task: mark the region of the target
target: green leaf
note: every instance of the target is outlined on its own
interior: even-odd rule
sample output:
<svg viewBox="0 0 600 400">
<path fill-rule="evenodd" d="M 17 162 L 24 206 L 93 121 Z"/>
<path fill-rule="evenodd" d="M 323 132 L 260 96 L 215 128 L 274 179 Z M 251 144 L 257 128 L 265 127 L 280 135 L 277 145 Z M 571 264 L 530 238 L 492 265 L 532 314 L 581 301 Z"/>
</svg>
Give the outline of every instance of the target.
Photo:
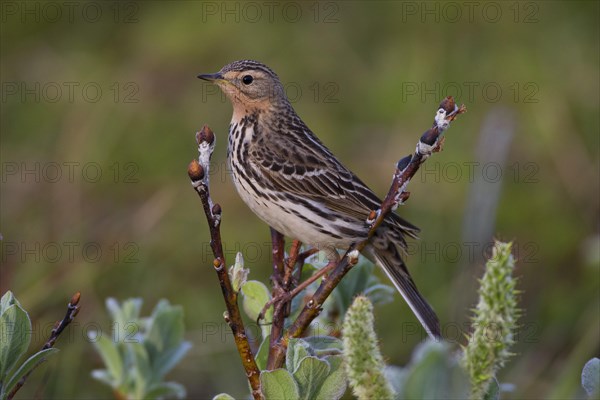
<svg viewBox="0 0 600 400">
<path fill-rule="evenodd" d="M 122 315 L 124 321 L 134 321 L 139 319 L 140 314 L 143 302 L 143 299 L 139 298 L 131 298 L 124 301 L 121 307 Z"/>
<path fill-rule="evenodd" d="M 445 399 L 468 398 L 470 389 L 467 377 L 451 350 L 449 344 L 442 342 L 436 342 L 428 340 L 418 346 L 415 351 L 409 372 L 406 378 L 404 389 L 404 396 L 407 398 L 428 398 Z"/>
<path fill-rule="evenodd" d="M 215 396 L 214 396 L 212 400 L 234 400 L 236 399 L 228 394 L 225 393 L 221 393 Z"/>
<path fill-rule="evenodd" d="M 191 349 L 192 345 L 190 342 L 187 341 L 180 343 L 180 345 L 165 352 L 163 352 L 153 364 L 155 373 L 157 378 L 161 378 L 169 372 L 187 353 Z"/>
<path fill-rule="evenodd" d="M 153 370 L 158 377 L 162 376 L 172 368 L 176 362 L 180 360 L 189 349 L 189 344 L 181 348 L 184 332 L 183 309 L 179 306 L 171 306 L 166 300 L 162 300 L 156 306 L 149 323 L 149 330 L 144 343 L 148 353 Z M 170 365 L 165 365 L 173 355 L 179 357 L 174 363 L 167 363 Z"/>
<path fill-rule="evenodd" d="M 340 315 L 344 315 L 351 304 L 356 294 L 363 293 L 367 288 L 369 279 L 372 275 L 374 267 L 373 264 L 362 262 L 352 268 L 346 275 L 333 292 L 332 301 L 335 303 L 330 305 L 336 307 Z"/>
<path fill-rule="evenodd" d="M 302 282 L 306 280 L 320 270 L 320 268 L 318 268 L 314 265 L 309 263 L 305 263 L 302 268 L 301 276 L 300 278 L 300 282 Z M 318 279 L 317 281 L 308 286 L 318 287 L 318 284 L 319 280 Z"/>
<path fill-rule="evenodd" d="M 158 352 L 178 346 L 182 342 L 184 335 L 184 325 L 183 310 L 181 306 L 165 306 L 153 314 L 152 320 L 147 337 L 147 341 L 156 344 Z"/>
<path fill-rule="evenodd" d="M 113 321 L 117 322 L 122 320 L 122 313 L 121 308 L 118 302 L 115 298 L 110 297 L 106 299 L 105 304 L 108 311 Z"/>
<path fill-rule="evenodd" d="M 135 389 L 135 398 L 144 398 L 154 378 L 149 355 L 144 345 L 140 343 L 130 343 L 127 347 L 133 357 L 134 363 L 132 371 L 134 379 Z"/>
<path fill-rule="evenodd" d="M 150 317 L 154 318 L 158 315 L 163 312 L 168 311 L 173 308 L 168 300 L 163 298 L 158 301 L 153 310 Z"/>
<path fill-rule="evenodd" d="M 256 364 L 261 371 L 265 369 L 268 361 L 268 357 L 270 342 L 270 334 L 263 339 L 263 340 L 255 357 Z"/>
<path fill-rule="evenodd" d="M 2 388 L 5 393 L 10 393 L 13 388 L 23 376 L 31 371 L 44 361 L 46 357 L 47 357 L 58 352 L 59 350 L 55 348 L 47 348 L 49 349 L 42 350 L 36 353 L 29 357 L 9 379 L 6 384 Z"/>
<path fill-rule="evenodd" d="M 336 400 L 342 397 L 346 390 L 347 382 L 345 372 L 343 366 L 343 357 L 339 355 L 326 357 L 326 361 L 329 363 L 330 369 L 328 375 L 320 387 L 315 393 L 314 398 L 317 400 Z"/>
<path fill-rule="evenodd" d="M 242 286 L 241 291 L 243 298 L 243 308 L 248 317 L 254 321 L 256 321 L 260 312 L 265 305 L 270 299 L 270 294 L 266 286 L 261 282 L 253 280 L 248 281 Z M 261 326 L 263 338 L 270 333 L 270 322 L 272 322 L 273 308 L 271 307 L 265 312 L 265 317 Z"/>
<path fill-rule="evenodd" d="M 278 369 L 271 371 L 262 371 L 260 377 L 262 392 L 266 399 L 281 400 L 299 400 L 299 394 L 298 387 L 294 379 L 290 373 L 284 369 Z"/>
<path fill-rule="evenodd" d="M 116 299 L 112 298 L 107 298 L 106 303 L 107 308 L 118 329 L 123 329 L 126 323 L 136 322 L 139 318 L 140 313 L 143 302 L 143 300 L 139 298 L 132 298 L 126 300 L 120 305 Z"/>
<path fill-rule="evenodd" d="M 393 301 L 396 289 L 391 286 L 379 283 L 373 283 L 367 287 L 364 293 L 371 301 L 375 305 L 380 305 L 387 304 Z M 376 276 L 372 275 L 370 278 L 373 280 L 377 280 Z"/>
<path fill-rule="evenodd" d="M 301 399 L 309 400 L 313 399 L 330 372 L 330 367 L 327 361 L 321 360 L 316 357 L 310 356 L 302 358 L 297 368 L 293 373 L 293 375 L 298 385 Z"/>
<path fill-rule="evenodd" d="M 107 370 L 115 384 L 114 388 L 119 387 L 123 380 L 123 363 L 120 355 L 115 343 L 114 343 L 100 332 L 90 331 L 88 335 L 89 340 L 94 340 L 93 344 L 100 355 Z"/>
<path fill-rule="evenodd" d="M 2 297 L 0 300 L 0 315 L 4 313 L 8 307 L 14 304 L 21 306 L 20 304 L 14 295 L 11 291 L 7 291 Z"/>
<path fill-rule="evenodd" d="M 7 307 L 5 311 L 0 317 L 0 382 L 5 382 L 7 376 L 17 363 L 22 356 L 27 352 L 31 339 L 31 322 L 27 313 L 16 303 Z"/>
<path fill-rule="evenodd" d="M 308 343 L 303 340 L 304 339 L 291 338 L 288 343 L 288 348 L 286 354 L 286 369 L 290 372 L 295 372 L 299 365 L 302 360 L 306 357 L 310 355 L 309 350 L 310 347 Z"/>
<path fill-rule="evenodd" d="M 600 358 L 591 358 L 585 365 L 583 369 L 581 378 L 582 386 L 586 392 L 590 397 L 594 396 L 600 393 Z"/>
<path fill-rule="evenodd" d="M 160 382 L 162 383 L 153 384 L 150 388 L 144 399 L 160 399 L 167 398 L 184 399 L 186 396 L 186 391 L 184 386 L 178 383 L 174 382 Z"/>
<path fill-rule="evenodd" d="M 191 343 L 187 342 L 183 342 L 184 332 L 184 326 L 183 309 L 179 306 L 172 306 L 165 300 L 159 302 L 152 315 L 149 331 L 145 342 L 151 361 L 156 376 L 161 378 L 176 365 L 191 348 Z"/>
<path fill-rule="evenodd" d="M 239 292 L 241 287 L 245 284 L 250 270 L 244 267 L 244 261 L 242 253 L 238 252 L 236 256 L 234 265 L 230 268 L 229 273 L 230 279 L 232 283 L 232 287 L 235 292 Z"/>
<path fill-rule="evenodd" d="M 113 340 L 116 342 L 120 342 L 124 343 L 136 341 L 141 341 L 141 335 L 144 329 L 140 320 L 139 315 L 143 301 L 136 298 L 125 300 L 121 306 L 115 298 L 107 298 L 106 302 L 106 306 L 114 322 L 113 327 Z"/>
</svg>

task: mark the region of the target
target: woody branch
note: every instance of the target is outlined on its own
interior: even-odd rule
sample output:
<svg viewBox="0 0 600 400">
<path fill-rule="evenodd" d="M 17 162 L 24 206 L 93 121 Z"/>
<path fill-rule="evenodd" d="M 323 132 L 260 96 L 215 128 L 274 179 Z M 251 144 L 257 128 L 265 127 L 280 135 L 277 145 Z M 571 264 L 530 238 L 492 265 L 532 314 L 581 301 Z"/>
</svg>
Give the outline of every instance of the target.
<svg viewBox="0 0 600 400">
<path fill-rule="evenodd" d="M 208 222 L 211 239 L 210 243 L 214 256 L 213 266 L 219 280 L 227 311 L 224 315 L 225 320 L 232 331 L 235 342 L 252 391 L 253 399 L 263 399 L 260 387 L 260 372 L 252 353 L 237 300 L 238 294 L 233 288 L 229 276 L 224 255 L 220 231 L 220 226 L 222 210 L 219 204 L 213 203 L 209 191 L 209 164 L 215 145 L 215 137 L 210 127 L 204 126 L 201 131 L 196 134 L 196 140 L 198 144 L 199 156 L 198 160 L 193 160 L 188 167 L 188 172 L 192 185 L 199 196 Z"/>
</svg>

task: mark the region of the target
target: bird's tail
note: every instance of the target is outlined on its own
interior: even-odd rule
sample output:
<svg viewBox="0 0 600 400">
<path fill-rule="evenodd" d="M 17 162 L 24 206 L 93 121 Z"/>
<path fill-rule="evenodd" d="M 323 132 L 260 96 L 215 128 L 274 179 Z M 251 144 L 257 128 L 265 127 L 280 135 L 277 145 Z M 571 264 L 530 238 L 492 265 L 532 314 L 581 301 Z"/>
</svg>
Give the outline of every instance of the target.
<svg viewBox="0 0 600 400">
<path fill-rule="evenodd" d="M 375 234 L 370 243 L 365 249 L 366 256 L 382 268 L 400 293 L 431 338 L 437 340 L 441 338 L 441 332 L 438 318 L 434 311 L 424 298 L 422 297 L 410 275 L 406 266 L 401 256 L 401 251 L 398 247 L 403 241 L 400 237 L 398 241 L 388 236 L 396 234 L 401 235 L 401 233 L 391 229 L 381 228 Z"/>
</svg>

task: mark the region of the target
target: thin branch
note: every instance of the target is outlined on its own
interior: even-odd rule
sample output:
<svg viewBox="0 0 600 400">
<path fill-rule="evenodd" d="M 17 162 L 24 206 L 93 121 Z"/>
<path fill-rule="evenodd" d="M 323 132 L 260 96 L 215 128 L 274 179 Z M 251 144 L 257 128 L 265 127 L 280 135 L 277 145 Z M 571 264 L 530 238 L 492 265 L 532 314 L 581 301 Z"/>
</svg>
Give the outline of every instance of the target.
<svg viewBox="0 0 600 400">
<path fill-rule="evenodd" d="M 303 267 L 307 258 L 319 252 L 319 250 L 317 247 L 313 247 L 299 254 L 297 258 L 295 263 L 296 267 L 294 271 L 292 271 L 292 282 L 290 282 L 291 288 L 292 288 L 300 282 L 302 274 Z"/>
<path fill-rule="evenodd" d="M 273 265 L 273 273 L 271 278 L 272 282 L 272 298 L 281 298 L 286 292 L 286 287 L 284 283 L 284 235 L 272 228 L 271 229 Z M 271 363 L 273 359 L 271 351 L 276 343 L 280 340 L 284 327 L 285 320 L 286 302 L 278 302 L 275 306 L 273 312 L 273 319 L 271 327 L 269 354 L 267 362 L 267 370 L 272 369 Z"/>
<path fill-rule="evenodd" d="M 50 334 L 50 336 L 42 347 L 40 351 L 42 351 L 53 347 L 60 335 L 69 324 L 74 320 L 80 309 L 79 302 L 81 297 L 80 292 L 76 292 L 72 297 L 69 303 L 68 302 L 66 313 L 62 321 L 57 321 Z M 11 400 L 24 384 L 33 371 L 47 360 L 42 358 L 23 376 L 7 396 L 7 400 Z"/>
<path fill-rule="evenodd" d="M 311 284 L 335 268 L 338 263 L 338 260 L 327 263 L 327 265 L 316 272 L 292 290 L 285 292 L 278 297 L 272 299 L 266 303 L 259 314 L 257 321 L 258 324 L 263 318 L 269 308 L 275 304 L 283 302 L 288 303 L 296 296 L 302 291 L 307 288 Z"/>
<path fill-rule="evenodd" d="M 457 107 L 452 96 L 448 96 L 441 103 L 435 116 L 433 126 L 422 135 L 413 154 L 401 159 L 397 164 L 395 173 L 388 193 L 383 201 L 379 210 L 372 210 L 366 222 L 369 227 L 368 236 L 362 241 L 351 245 L 328 278 L 322 281 L 320 286 L 307 303 L 299 315 L 273 349 L 273 368 L 280 368 L 283 364 L 289 339 L 301 336 L 313 320 L 318 316 L 322 309 L 322 305 L 347 272 L 357 263 L 359 254 L 369 242 L 371 238 L 390 212 L 394 210 L 401 204 L 408 199 L 409 193 L 405 190 L 408 184 L 422 163 L 433 153 L 440 151 L 444 140 L 443 133 L 454 119 L 460 114 L 466 112 L 466 106 Z"/>
<path fill-rule="evenodd" d="M 238 293 L 234 291 L 228 273 L 221 240 L 220 225 L 222 211 L 220 205 L 212 202 L 209 191 L 209 163 L 215 144 L 215 136 L 210 128 L 204 126 L 201 131 L 196 134 L 196 139 L 198 144 L 199 156 L 198 161 L 194 160 L 188 165 L 188 174 L 196 191 L 200 198 L 208 222 L 211 238 L 211 247 L 215 257 L 213 265 L 218 277 L 225 302 L 227 310 L 224 317 L 232 332 L 244 368 L 251 388 L 254 399 L 263 399 L 260 384 L 260 372 L 250 347 L 237 301 Z"/>
<path fill-rule="evenodd" d="M 286 286 L 292 285 L 292 282 L 290 282 L 295 267 L 299 259 L 300 253 L 299 253 L 302 243 L 298 240 L 294 240 L 291 247 L 290 252 L 285 264 L 285 267 L 283 283 Z"/>
</svg>

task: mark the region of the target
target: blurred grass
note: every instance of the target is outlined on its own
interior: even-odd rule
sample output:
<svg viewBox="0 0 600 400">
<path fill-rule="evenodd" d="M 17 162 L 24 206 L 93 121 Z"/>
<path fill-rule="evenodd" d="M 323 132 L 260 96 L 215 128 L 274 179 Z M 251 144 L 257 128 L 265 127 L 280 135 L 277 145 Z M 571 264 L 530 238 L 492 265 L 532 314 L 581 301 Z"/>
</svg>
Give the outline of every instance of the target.
<svg viewBox="0 0 600 400">
<path fill-rule="evenodd" d="M 43 343 L 43 330 L 62 315 L 65 301 L 78 289 L 82 292 L 82 311 L 70 335 L 57 343 L 62 352 L 24 387 L 21 398 L 95 398 L 111 395 L 88 375 L 101 364 L 86 339 L 86 330 L 110 330 L 103 299 L 142 296 L 149 305 L 164 297 L 185 307 L 188 338 L 196 347 L 173 374 L 187 387 L 190 398 L 206 398 L 224 390 L 241 398 L 246 391 L 243 373 L 229 333 L 221 321 L 223 304 L 213 272 L 204 217 L 186 176 L 186 164 L 196 156 L 193 133 L 206 123 L 218 134 L 212 192 L 224 209 L 223 233 L 230 264 L 236 251 L 243 250 L 253 278 L 266 279 L 269 273 L 268 229 L 240 202 L 223 167 L 231 105 L 194 76 L 202 72 L 213 72 L 234 59 L 250 58 L 263 61 L 276 70 L 293 95 L 296 111 L 335 153 L 378 193 L 385 193 L 395 161 L 412 150 L 444 94 L 453 94 L 470 109 L 449 131 L 444 151 L 428 161 L 431 174 L 422 174 L 409 185 L 413 196 L 399 212 L 422 229 L 421 238 L 407 261 L 422 292 L 437 309 L 451 339 L 463 340 L 453 326 L 463 329 L 475 296 L 476 278 L 481 275 L 482 245 L 491 238 L 480 238 L 476 261 L 469 258 L 460 237 L 465 208 L 470 183 L 464 163 L 478 160 L 475 147 L 485 116 L 499 105 L 515 111 L 517 127 L 505 168 L 495 230 L 499 238 L 515 240 L 524 315 L 515 357 L 499 378 L 517 386 L 510 398 L 561 398 L 578 396 L 579 374 L 586 360 L 599 353 L 598 176 L 599 147 L 598 2 L 552 2 L 500 3 L 502 17 L 495 23 L 486 21 L 478 7 L 471 23 L 464 7 L 462 20 L 452 22 L 441 12 L 444 3 L 390 2 L 291 3 L 303 11 L 297 22 L 285 21 L 282 2 L 269 22 L 266 8 L 257 23 L 247 21 L 254 15 L 242 12 L 243 2 L 93 3 L 103 11 L 97 22 L 90 22 L 79 13 L 87 3 L 79 3 L 71 23 L 65 10 L 57 22 L 2 9 L 1 56 L 2 103 L 0 111 L 2 175 L 0 230 L 3 236 L 0 290 L 12 289 L 38 324 L 36 342 Z M 404 364 L 421 336 L 409 333 L 416 322 L 401 299 L 375 310 L 378 331 L 388 363 Z M 57 102 L 51 102 L 52 92 L 39 95 L 9 92 L 17 84 L 32 88 L 38 81 L 42 88 L 55 81 L 65 89 Z M 59 162 L 63 176 L 54 183 L 20 171 Z M 426 7 L 439 8 L 440 18 L 409 14 L 406 6 Z M 82 87 L 93 82 L 103 90 L 98 102 L 86 100 Z M 495 102 L 480 89 L 490 83 L 499 85 L 503 95 Z M 439 173 L 452 162 L 462 166 L 458 181 Z M 208 15 L 206 5 L 240 10 L 239 14 Z M 81 170 L 86 163 L 96 163 L 103 175 L 94 183 L 94 169 Z M 69 101 L 64 82 L 77 82 L 73 101 Z M 460 257 L 448 257 L 448 243 L 461 246 Z M 65 162 L 80 163 L 71 181 Z M 471 99 L 465 81 L 478 85 Z M 405 92 L 415 84 L 419 89 L 416 95 Z M 533 9 L 534 22 L 523 22 Z M 532 95 L 535 103 L 525 103 L 525 95 Z M 139 102 L 124 103 L 127 94 Z M 4 2 L 23 8 L 23 2 Z M 71 258 L 67 246 L 76 246 Z M 16 165 L 18 174 L 7 171 Z"/>
</svg>

